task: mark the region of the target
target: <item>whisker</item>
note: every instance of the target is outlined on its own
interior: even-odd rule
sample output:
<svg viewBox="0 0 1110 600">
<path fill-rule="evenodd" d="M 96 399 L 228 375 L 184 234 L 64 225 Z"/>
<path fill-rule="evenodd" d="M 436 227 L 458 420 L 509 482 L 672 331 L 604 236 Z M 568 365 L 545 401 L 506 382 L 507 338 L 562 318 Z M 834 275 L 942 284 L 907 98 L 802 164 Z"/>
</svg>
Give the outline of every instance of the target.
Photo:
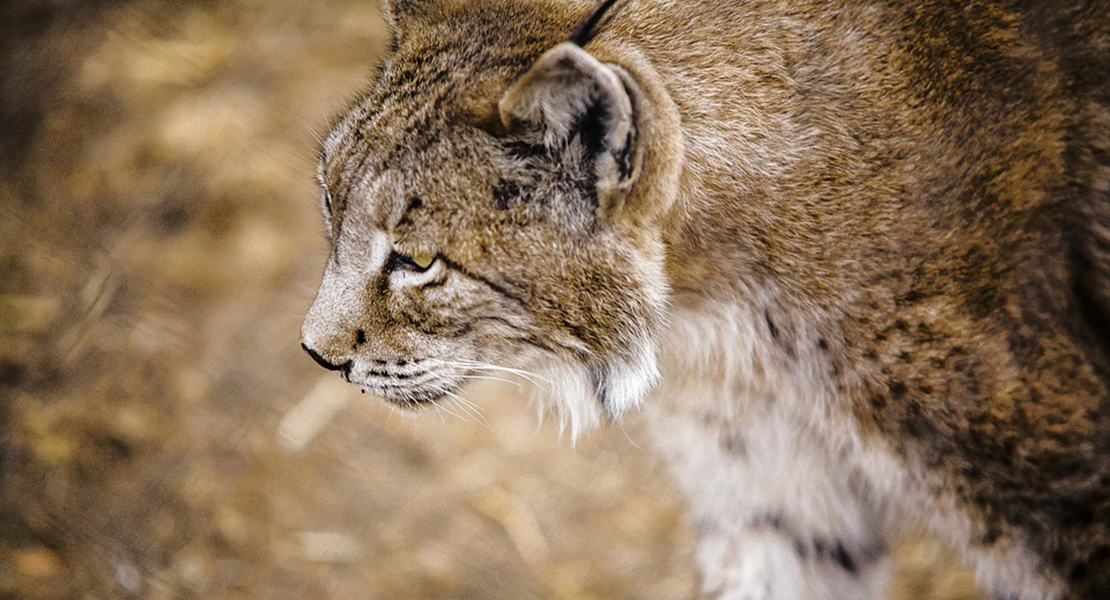
<svg viewBox="0 0 1110 600">
<path fill-rule="evenodd" d="M 313 127 L 309 124 L 302 118 L 297 115 L 297 119 L 304 128 L 306 130 L 310 133 L 315 140 L 318 145 L 323 145 L 325 140 L 323 136 Z"/>
<path fill-rule="evenodd" d="M 541 382 L 551 385 L 551 381 L 535 373 L 519 369 L 504 367 L 473 361 L 456 361 L 453 366 L 482 370 L 498 371 L 516 375 L 546 390 Z"/>
<path fill-rule="evenodd" d="M 445 431 L 449 431 L 442 413 L 442 406 L 438 403 L 433 405 L 440 420 L 445 430 Z"/>
<path fill-rule="evenodd" d="M 525 387 L 520 382 L 494 376 L 470 375 L 464 375 L 460 377 L 463 379 L 485 380 L 501 382 L 513 385 L 519 387 Z"/>
<path fill-rule="evenodd" d="M 445 394 L 449 396 L 463 407 L 468 408 L 471 413 L 485 421 L 485 419 L 480 406 L 473 402 L 454 392 L 449 391 L 445 391 Z"/>
<path fill-rule="evenodd" d="M 443 364 L 475 368 L 489 369 L 503 371 L 524 376 L 528 376 L 547 381 L 546 379 L 536 373 L 517 368 L 507 367 L 480 361 L 470 360 L 466 359 L 449 361 L 440 359 L 434 359 Z"/>
<path fill-rule="evenodd" d="M 627 441 L 631 443 L 635 448 L 644 452 L 644 448 L 634 441 L 627 431 L 625 427 L 625 423 L 623 421 L 619 421 L 620 428 L 623 434 Z"/>
<path fill-rule="evenodd" d="M 470 408 L 477 416 L 482 416 L 482 409 L 475 403 L 465 398 L 460 395 L 453 392 L 447 392 L 454 397 L 454 399 L 460 403 L 464 406 Z"/>
<path fill-rule="evenodd" d="M 462 402 L 467 406 L 480 410 L 478 406 L 473 402 L 463 397 L 457 393 L 449 390 L 443 390 L 443 393 Z"/>
<path fill-rule="evenodd" d="M 453 402 L 457 404 L 461 410 L 472 416 L 474 422 L 480 424 L 492 433 L 492 429 L 484 416 L 481 412 L 480 408 L 456 394 L 452 392 L 446 392 Z"/>
<path fill-rule="evenodd" d="M 521 369 L 501 366 L 477 361 L 462 361 L 463 363 L 478 368 L 502 371 L 519 375 L 533 378 L 547 382 L 547 379 L 535 373 Z"/>
<path fill-rule="evenodd" d="M 441 409 L 446 412 L 450 415 L 462 421 L 467 422 L 477 422 L 477 420 L 472 417 L 468 418 L 447 408 L 446 404 L 437 404 L 437 410 Z"/>
</svg>

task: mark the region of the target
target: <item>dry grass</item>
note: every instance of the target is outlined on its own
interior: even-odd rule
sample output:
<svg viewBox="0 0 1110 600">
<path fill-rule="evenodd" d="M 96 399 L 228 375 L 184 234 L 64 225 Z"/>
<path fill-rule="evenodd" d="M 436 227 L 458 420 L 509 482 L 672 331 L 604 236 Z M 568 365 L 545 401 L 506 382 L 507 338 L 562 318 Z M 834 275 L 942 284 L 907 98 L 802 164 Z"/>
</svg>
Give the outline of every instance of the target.
<svg viewBox="0 0 1110 600">
<path fill-rule="evenodd" d="M 297 349 L 300 316 L 310 300 L 324 254 L 312 180 L 313 132 L 367 73 L 383 41 L 381 25 L 369 0 L 180 2 L 137 0 L 83 8 L 77 1 L 9 1 L 0 10 L 3 177 L 0 181 L 0 516 L 0 598 L 54 599 L 177 598 L 681 598 L 695 595 L 691 538 L 674 493 L 637 427 L 600 432 L 573 451 L 551 426 L 540 426 L 511 385 L 472 391 L 484 409 L 482 419 L 430 414 L 415 418 L 394 414 L 318 373 Z M 937 566 L 932 545 L 914 542 L 900 552 L 899 598 L 969 599 L 966 574 Z"/>
</svg>

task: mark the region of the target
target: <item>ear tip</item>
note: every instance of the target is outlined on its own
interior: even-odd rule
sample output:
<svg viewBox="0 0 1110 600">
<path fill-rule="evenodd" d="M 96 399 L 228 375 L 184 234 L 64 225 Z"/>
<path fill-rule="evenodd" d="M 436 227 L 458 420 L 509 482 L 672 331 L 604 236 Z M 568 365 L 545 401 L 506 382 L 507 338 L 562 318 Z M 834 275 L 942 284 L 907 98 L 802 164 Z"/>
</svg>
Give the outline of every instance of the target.
<svg viewBox="0 0 1110 600">
<path fill-rule="evenodd" d="M 592 54 L 573 42 L 564 41 L 546 51 L 536 63 L 533 69 L 535 71 L 542 71 L 556 66 L 560 67 L 557 71 L 576 70 L 591 70 L 601 64 Z"/>
</svg>

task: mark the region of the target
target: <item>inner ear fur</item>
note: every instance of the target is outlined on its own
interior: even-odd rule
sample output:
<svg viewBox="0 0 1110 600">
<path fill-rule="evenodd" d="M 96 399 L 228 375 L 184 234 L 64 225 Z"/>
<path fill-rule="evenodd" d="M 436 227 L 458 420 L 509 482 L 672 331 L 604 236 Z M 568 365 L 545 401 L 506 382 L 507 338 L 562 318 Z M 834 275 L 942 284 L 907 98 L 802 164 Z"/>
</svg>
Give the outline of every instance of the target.
<svg viewBox="0 0 1110 600">
<path fill-rule="evenodd" d="M 633 93 L 637 88 L 634 79 L 619 66 L 603 63 L 574 43 L 565 42 L 549 50 L 514 84 L 506 91 L 498 105 L 502 126 L 510 131 L 522 126 L 538 128 L 543 132 L 543 144 L 552 150 L 563 147 L 577 134 L 594 164 L 599 200 L 610 203 L 627 194 L 638 174 L 640 159 L 637 147 Z"/>
</svg>

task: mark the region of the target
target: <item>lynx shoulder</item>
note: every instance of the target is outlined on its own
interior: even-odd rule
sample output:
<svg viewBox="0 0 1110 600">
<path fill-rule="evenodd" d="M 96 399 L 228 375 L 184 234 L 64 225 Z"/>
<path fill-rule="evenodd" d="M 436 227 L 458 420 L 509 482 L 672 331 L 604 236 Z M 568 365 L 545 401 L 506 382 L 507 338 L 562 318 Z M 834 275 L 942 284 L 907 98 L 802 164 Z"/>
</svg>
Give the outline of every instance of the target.
<svg viewBox="0 0 1110 600">
<path fill-rule="evenodd" d="M 473 373 L 495 368 L 542 370 L 554 383 L 553 402 L 576 432 L 644 405 L 700 531 L 698 559 L 706 592 L 721 598 L 880 598 L 887 575 L 886 542 L 907 524 L 925 524 L 965 552 L 997 599 L 1090 599 L 1110 597 L 1110 2 L 931 1 L 913 3 L 609 0 L 598 5 L 558 0 L 399 0 L 385 7 L 394 43 L 369 86 L 334 123 L 321 149 L 319 179 L 332 254 L 303 330 L 304 347 L 322 365 L 395 404 L 416 407 L 448 395 Z"/>
</svg>

